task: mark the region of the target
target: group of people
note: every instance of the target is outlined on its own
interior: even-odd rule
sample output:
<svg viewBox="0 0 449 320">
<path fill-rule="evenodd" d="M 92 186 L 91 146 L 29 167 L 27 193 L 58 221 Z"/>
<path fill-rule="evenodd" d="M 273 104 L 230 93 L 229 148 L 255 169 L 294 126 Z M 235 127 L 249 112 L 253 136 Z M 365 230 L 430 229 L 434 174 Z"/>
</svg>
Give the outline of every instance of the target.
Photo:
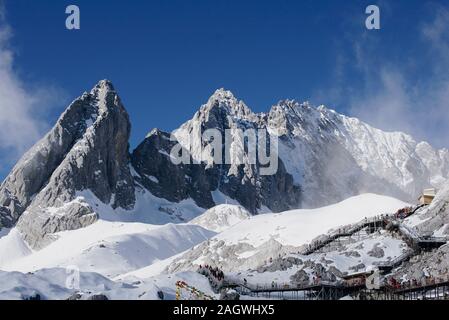
<svg viewBox="0 0 449 320">
<path fill-rule="evenodd" d="M 217 282 L 221 282 L 224 278 L 224 274 L 222 270 L 221 270 L 217 267 L 213 267 L 206 264 L 206 265 L 203 266 L 201 265 L 200 264 L 198 272 L 201 274 L 214 278 Z"/>
<path fill-rule="evenodd" d="M 447 279 L 442 278 L 438 278 L 431 276 L 426 276 L 426 277 L 420 280 L 415 279 L 417 278 L 409 279 L 411 280 L 401 282 L 394 278 L 390 278 L 388 282 L 389 286 L 395 289 L 402 289 L 413 288 L 432 285 L 445 282 L 449 282 L 449 278 Z"/>
<path fill-rule="evenodd" d="M 392 277 L 388 280 L 388 284 L 391 288 L 396 289 L 400 289 L 402 287 L 401 282 L 400 282 L 396 279 Z"/>
<path fill-rule="evenodd" d="M 395 214 L 395 218 L 400 219 L 404 219 L 411 215 L 413 212 L 413 208 L 411 207 L 404 207 L 406 208 L 399 209 Z"/>
<path fill-rule="evenodd" d="M 312 284 L 316 285 L 321 283 L 321 281 L 322 279 L 320 274 L 315 274 L 312 278 Z"/>
</svg>

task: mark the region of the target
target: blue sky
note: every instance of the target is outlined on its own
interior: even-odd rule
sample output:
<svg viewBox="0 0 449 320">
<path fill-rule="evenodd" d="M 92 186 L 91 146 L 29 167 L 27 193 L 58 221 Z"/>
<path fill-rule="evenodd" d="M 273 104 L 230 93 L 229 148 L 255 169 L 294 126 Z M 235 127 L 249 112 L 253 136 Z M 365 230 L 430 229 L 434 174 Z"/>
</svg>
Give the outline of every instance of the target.
<svg viewBox="0 0 449 320">
<path fill-rule="evenodd" d="M 0 178 L 5 175 L 19 156 L 51 126 L 70 101 L 91 88 L 100 79 L 108 78 L 114 83 L 130 115 L 133 126 L 131 144 L 132 148 L 154 127 L 172 130 L 191 117 L 198 108 L 217 88 L 226 87 L 256 111 L 267 111 L 271 105 L 284 98 L 310 101 L 314 104 L 325 104 L 343 113 L 360 117 L 369 123 L 387 130 L 401 130 L 413 134 L 418 140 L 425 139 L 439 147 L 448 146 L 449 120 L 446 101 L 449 96 L 449 6 L 446 2 L 401 0 L 388 1 L 298 0 L 257 1 L 253 0 L 155 0 L 149 1 L 65 0 L 0 0 L 0 78 L 0 146 Z M 65 7 L 70 4 L 79 5 L 81 12 L 81 31 L 65 30 Z M 381 9 L 381 30 L 370 31 L 365 28 L 365 7 L 376 3 Z"/>
</svg>

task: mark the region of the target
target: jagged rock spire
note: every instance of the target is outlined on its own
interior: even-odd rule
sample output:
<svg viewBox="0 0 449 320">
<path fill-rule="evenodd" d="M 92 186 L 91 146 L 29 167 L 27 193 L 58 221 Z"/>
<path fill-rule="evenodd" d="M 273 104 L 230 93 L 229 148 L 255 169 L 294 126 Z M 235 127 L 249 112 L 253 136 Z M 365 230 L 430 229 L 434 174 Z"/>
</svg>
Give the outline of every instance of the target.
<svg viewBox="0 0 449 320">
<path fill-rule="evenodd" d="M 91 209 L 77 205 L 68 209 L 60 216 L 51 215 L 46 208 L 59 208 L 74 200 L 78 192 L 88 190 L 105 203 L 110 203 L 112 207 L 132 208 L 135 200 L 133 179 L 129 169 L 129 156 L 128 143 L 131 127 L 128 115 L 110 81 L 102 79 L 91 91 L 74 100 L 61 116 L 49 133 L 25 154 L 5 180 L 0 189 L 0 213 L 4 225 L 12 226 L 20 217 L 19 227 L 31 245 L 37 246 L 47 232 L 55 232 L 79 227 L 95 220 L 91 217 L 83 221 L 82 217 L 93 213 Z"/>
</svg>

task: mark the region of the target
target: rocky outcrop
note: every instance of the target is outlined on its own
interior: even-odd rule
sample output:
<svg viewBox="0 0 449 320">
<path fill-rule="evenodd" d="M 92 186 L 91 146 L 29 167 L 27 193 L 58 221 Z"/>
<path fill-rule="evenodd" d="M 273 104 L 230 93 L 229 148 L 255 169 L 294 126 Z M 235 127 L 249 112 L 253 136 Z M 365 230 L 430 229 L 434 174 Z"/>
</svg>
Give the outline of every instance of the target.
<svg viewBox="0 0 449 320">
<path fill-rule="evenodd" d="M 373 128 L 357 119 L 344 116 L 323 106 L 314 107 L 307 103 L 300 103 L 290 100 L 283 100 L 271 108 L 267 116 L 267 125 L 273 135 L 277 135 L 280 139 L 279 154 L 286 166 L 288 171 L 303 188 L 303 206 L 314 208 L 338 202 L 358 194 L 366 192 L 389 195 L 405 201 L 415 201 L 423 188 L 431 184 L 440 185 L 442 177 L 448 175 L 447 166 L 449 159 L 446 150 L 431 150 L 426 153 L 417 151 L 421 146 L 411 136 L 398 132 L 386 132 Z M 429 162 L 433 163 L 433 169 L 428 168 Z"/>
<path fill-rule="evenodd" d="M 19 217 L 31 203 L 32 198 L 44 188 L 54 172 L 61 164 L 67 155 L 87 131 L 89 123 L 93 122 L 97 115 L 97 109 L 90 99 L 95 99 L 90 95 L 86 94 L 83 98 L 75 100 L 69 108 L 62 115 L 55 126 L 47 135 L 25 154 L 13 169 L 2 184 L 0 188 L 0 212 L 5 225 L 11 225 L 15 223 Z"/>
<path fill-rule="evenodd" d="M 106 301 L 110 299 L 106 296 L 107 295 L 102 294 L 94 294 L 87 298 L 87 300 L 100 301 Z"/>
<path fill-rule="evenodd" d="M 383 258 L 385 254 L 384 250 L 379 246 L 382 244 L 378 243 L 376 244 L 375 244 L 371 250 L 367 252 L 368 255 L 375 258 Z"/>
<path fill-rule="evenodd" d="M 415 215 L 423 222 L 418 222 L 416 226 L 417 229 L 420 234 L 426 234 L 440 236 L 449 236 L 449 180 L 444 186 L 437 194 L 435 198 L 429 206 L 424 208 Z"/>
<path fill-rule="evenodd" d="M 98 214 L 87 203 L 79 202 L 76 200 L 68 203 L 58 208 L 41 208 L 37 206 L 33 206 L 28 209 L 19 220 L 17 226 L 21 233 L 24 240 L 34 249 L 41 249 L 58 238 L 54 234 L 61 231 L 72 230 L 79 229 L 90 225 L 98 220 Z"/>
<path fill-rule="evenodd" d="M 198 162 L 206 164 L 206 170 L 212 170 L 209 175 L 209 183 L 212 187 L 211 190 L 218 190 L 230 198 L 236 200 L 243 206 L 252 213 L 256 213 L 264 206 L 275 212 L 296 208 L 300 207 L 302 194 L 300 185 L 294 183 L 293 178 L 287 171 L 283 162 L 276 153 L 278 166 L 276 172 L 271 175 L 261 174 L 261 167 L 259 161 L 256 163 L 249 161 L 250 156 L 246 144 L 241 150 L 236 142 L 240 137 L 233 135 L 229 136 L 225 130 L 239 129 L 243 132 L 250 130 L 266 130 L 266 124 L 265 115 L 253 113 L 243 102 L 236 99 L 231 92 L 221 89 L 216 91 L 192 118 L 173 133 L 180 144 L 191 153 L 191 157 Z M 217 164 L 213 159 L 211 146 L 214 142 L 201 138 L 210 128 L 218 131 L 222 138 L 221 162 Z M 227 163 L 226 154 L 229 154 L 232 160 L 241 155 L 241 162 Z M 258 152 L 259 145 L 256 145 L 256 152 Z M 268 143 L 271 141 L 268 134 Z M 225 139 L 232 139 L 226 142 Z"/>
<path fill-rule="evenodd" d="M 411 258 L 410 261 L 405 262 L 400 268 L 393 273 L 393 277 L 405 281 L 415 279 L 418 283 L 425 284 L 429 277 L 433 278 L 438 282 L 444 282 L 448 280 L 449 268 L 449 245 L 446 244 L 436 250 L 429 252 L 423 252 L 420 254 Z"/>
<path fill-rule="evenodd" d="M 217 184 L 217 170 L 213 168 L 206 170 L 205 164 L 193 164 L 189 165 L 179 164 L 175 164 L 171 161 L 170 156 L 171 151 L 178 142 L 175 140 L 171 140 L 171 135 L 156 129 L 149 133 L 145 139 L 133 152 L 131 158 L 132 164 L 139 176 L 135 179 L 154 195 L 158 197 L 166 199 L 173 202 L 178 202 L 185 199 L 192 198 L 200 207 L 209 208 L 215 205 L 210 192 L 213 191 Z"/>
<path fill-rule="evenodd" d="M 240 300 L 240 296 L 235 290 L 231 289 L 225 289 L 220 292 L 220 296 L 219 300 Z"/>
</svg>

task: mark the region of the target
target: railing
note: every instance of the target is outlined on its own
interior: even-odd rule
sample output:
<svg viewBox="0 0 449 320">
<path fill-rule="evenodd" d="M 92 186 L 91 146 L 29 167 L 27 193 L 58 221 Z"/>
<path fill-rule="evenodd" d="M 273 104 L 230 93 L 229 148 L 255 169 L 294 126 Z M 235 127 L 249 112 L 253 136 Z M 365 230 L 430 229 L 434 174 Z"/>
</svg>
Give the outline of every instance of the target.
<svg viewBox="0 0 449 320">
<path fill-rule="evenodd" d="M 404 261 L 408 259 L 412 256 L 414 255 L 414 251 L 410 250 L 395 258 L 389 261 L 378 263 L 373 264 L 380 268 L 393 268 L 397 266 L 403 262 Z"/>
<path fill-rule="evenodd" d="M 319 239 L 312 241 L 301 253 L 304 255 L 308 255 L 313 253 L 331 243 L 341 237 L 350 236 L 363 229 L 373 224 L 375 225 L 378 223 L 380 227 L 384 227 L 387 223 L 394 222 L 399 223 L 399 231 L 405 236 L 409 238 L 416 243 L 440 243 L 447 242 L 447 237 L 428 237 L 421 235 L 415 230 L 403 224 L 396 218 L 394 214 L 386 214 L 383 215 L 367 218 L 355 224 L 342 227 L 327 234 L 320 236 Z M 414 213 L 417 209 L 411 211 Z"/>
<path fill-rule="evenodd" d="M 449 276 L 445 277 L 438 277 L 436 278 L 430 277 L 420 281 L 410 281 L 403 283 L 398 284 L 396 287 L 389 284 L 386 286 L 388 287 L 394 292 L 398 292 L 405 291 L 422 289 L 431 288 L 436 286 L 440 286 L 444 285 L 449 287 Z"/>
<path fill-rule="evenodd" d="M 437 237 L 431 236 L 421 235 L 415 230 L 403 224 L 402 223 L 399 229 L 402 234 L 410 238 L 416 243 L 443 243 L 448 241 L 447 237 Z"/>
<path fill-rule="evenodd" d="M 319 240 L 312 241 L 303 252 L 302 254 L 307 255 L 312 253 L 341 237 L 345 236 L 349 236 L 374 224 L 375 229 L 379 223 L 379 228 L 384 228 L 388 223 L 395 222 L 399 223 L 399 231 L 404 235 L 410 238 L 415 242 L 445 242 L 449 239 L 445 237 L 428 237 L 421 235 L 415 230 L 401 223 L 397 217 L 393 214 L 385 214 L 369 218 L 366 218 L 355 224 L 345 226 L 322 236 Z M 345 281 L 337 281 L 333 282 L 320 280 L 309 283 L 294 285 L 285 283 L 281 284 L 274 283 L 270 285 L 266 284 L 262 285 L 251 285 L 247 283 L 241 283 L 237 281 L 232 282 L 228 279 L 220 284 L 222 286 L 231 286 L 245 292 L 253 293 L 264 292 L 291 291 L 295 290 L 299 291 L 327 286 L 328 287 L 345 288 L 358 287 L 363 284 L 357 282 L 352 284 Z M 410 250 L 395 258 L 389 261 L 379 263 L 374 265 L 380 268 L 392 268 L 396 267 L 416 253 L 416 250 Z M 422 206 L 418 206 L 413 210 L 411 214 L 415 213 Z M 449 278 L 445 281 L 449 282 Z"/>
<path fill-rule="evenodd" d="M 334 281 L 319 280 L 315 280 L 315 281 L 293 285 L 290 283 L 274 283 L 270 285 L 268 284 L 258 285 L 253 285 L 246 283 L 233 283 L 235 284 L 228 283 L 229 286 L 235 287 L 240 287 L 240 291 L 246 293 L 276 292 L 289 291 L 303 291 L 322 287 L 345 288 L 352 288 L 359 287 L 364 284 L 364 281 L 349 282 L 340 280 Z"/>
<path fill-rule="evenodd" d="M 389 214 L 388 214 L 367 218 L 355 224 L 342 227 L 327 234 L 320 237 L 320 239 L 313 241 L 303 250 L 302 255 L 308 255 L 320 249 L 330 243 L 341 237 L 350 236 L 359 231 L 373 224 L 379 223 L 379 227 L 383 226 L 385 219 L 390 219 L 391 215 Z"/>
</svg>

